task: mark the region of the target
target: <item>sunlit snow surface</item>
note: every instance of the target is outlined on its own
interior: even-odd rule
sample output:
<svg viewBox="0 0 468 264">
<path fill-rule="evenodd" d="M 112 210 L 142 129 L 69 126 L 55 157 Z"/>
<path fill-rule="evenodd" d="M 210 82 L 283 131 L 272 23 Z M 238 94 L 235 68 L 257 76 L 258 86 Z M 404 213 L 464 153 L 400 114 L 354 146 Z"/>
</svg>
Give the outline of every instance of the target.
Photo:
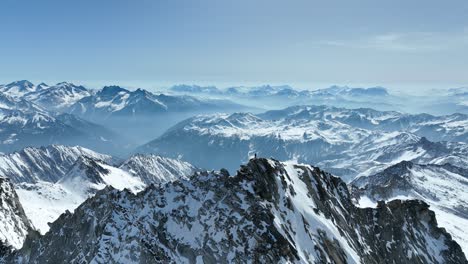
<svg viewBox="0 0 468 264">
<path fill-rule="evenodd" d="M 306 255 L 307 252 L 312 255 L 313 251 L 311 247 L 314 243 L 304 226 L 304 218 L 310 226 L 317 230 L 324 230 L 328 236 L 338 240 L 340 244 L 344 249 L 349 263 L 360 263 L 360 258 L 353 248 L 351 248 L 347 240 L 343 237 L 335 224 L 329 219 L 320 214 L 315 213 L 313 209 L 318 207 L 311 203 L 310 195 L 306 185 L 299 175 L 305 171 L 302 169 L 296 168 L 294 164 L 290 163 L 283 163 L 289 177 L 285 177 L 286 184 L 294 187 L 296 195 L 291 195 L 290 193 L 279 192 L 281 201 L 286 200 L 283 196 L 288 195 L 287 198 L 292 200 L 296 210 L 291 211 L 286 207 L 284 203 L 279 203 L 279 208 L 273 208 L 273 213 L 275 216 L 275 223 L 278 229 L 284 231 L 284 223 L 290 224 L 293 228 L 295 236 L 293 239 L 298 247 L 297 249 L 301 260 L 305 262 L 310 259 L 311 255 Z M 283 185 L 280 178 L 276 176 L 278 187 Z M 302 165 L 311 169 L 309 165 Z M 287 237 L 285 233 L 282 234 Z M 284 212 L 288 212 L 286 215 Z"/>
<path fill-rule="evenodd" d="M 0 178 L 0 244 L 10 246 L 17 249 L 21 247 L 28 232 L 27 223 L 21 217 L 18 210 L 21 205 L 17 202 L 14 192 L 14 187 L 9 181 L 4 178 Z"/>
<path fill-rule="evenodd" d="M 24 183 L 17 186 L 16 190 L 26 214 L 36 228 L 43 234 L 48 231 L 49 227 L 47 223 L 55 221 L 59 215 L 67 210 L 72 211 L 82 203 L 87 198 L 75 193 L 71 192 L 63 187 L 62 185 L 46 182 L 39 182 L 35 184 L 30 184 Z"/>
<path fill-rule="evenodd" d="M 72 211 L 77 207 L 96 191 L 102 189 L 108 185 L 113 186 L 114 188 L 122 190 L 126 188 L 135 193 L 142 190 L 146 186 L 139 178 L 135 177 L 124 171 L 107 165 L 101 164 L 107 169 L 109 169 L 110 173 L 101 175 L 104 182 L 100 184 L 95 184 L 88 181 L 84 178 L 78 176 L 65 182 L 52 183 L 48 182 L 40 182 L 33 184 L 20 184 L 16 189 L 17 192 L 26 214 L 30 219 L 35 227 L 42 233 L 47 232 L 49 228 L 47 223 L 55 220 L 63 213 L 67 210 Z"/>
<path fill-rule="evenodd" d="M 48 234 L 34 241 L 27 241 L 30 247 L 21 251 L 20 256 L 35 258 L 40 262 L 58 257 L 54 249 L 64 246 L 66 252 L 61 255 L 68 262 L 107 263 L 151 263 L 163 257 L 165 262 L 184 263 L 202 261 L 243 263 L 259 259 L 261 263 L 314 263 L 323 262 L 362 263 L 369 259 L 383 260 L 396 254 L 397 258 L 425 259 L 432 263 L 442 262 L 446 254 L 457 249 L 452 243 L 447 243 L 448 236 L 435 227 L 425 205 L 417 201 L 389 204 L 377 209 L 357 209 L 351 204 L 350 195 L 343 181 L 310 165 L 285 163 L 270 159 L 253 159 L 245 166 L 241 167 L 238 174 L 230 176 L 220 172 L 198 172 L 190 178 L 150 187 L 136 195 L 107 188 L 85 202 L 75 214 L 65 214 L 60 221 L 53 224 Z M 389 229 L 389 234 L 382 236 Z"/>
<path fill-rule="evenodd" d="M 190 164 L 182 161 L 165 158 L 154 155 L 136 155 L 123 162 L 119 167 L 111 166 L 103 161 L 113 161 L 109 156 L 97 153 L 84 148 L 60 146 L 56 145 L 44 149 L 30 148 L 21 153 L 0 156 L 0 163 L 5 163 L 0 167 L 0 171 L 12 171 L 12 177 L 20 182 L 15 184 L 17 193 L 25 211 L 35 227 L 39 229 L 42 234 L 49 230 L 48 222 L 52 222 L 67 210 L 72 211 L 98 190 L 102 189 L 109 185 L 120 190 L 127 189 L 135 193 L 141 191 L 150 183 L 156 184 L 163 183 L 192 175 L 197 169 Z M 24 156 L 34 157 L 34 167 L 30 167 Z M 58 167 L 54 170 L 49 170 L 57 162 L 63 162 L 62 167 Z M 98 174 L 89 176 L 87 168 Z M 36 176 L 34 177 L 21 177 L 25 174 Z M 56 181 L 57 175 L 65 175 Z M 69 167 L 73 165 L 71 169 L 65 165 L 65 160 Z M 75 161 L 81 160 L 80 165 Z M 44 176 L 48 171 L 50 175 Z"/>
</svg>

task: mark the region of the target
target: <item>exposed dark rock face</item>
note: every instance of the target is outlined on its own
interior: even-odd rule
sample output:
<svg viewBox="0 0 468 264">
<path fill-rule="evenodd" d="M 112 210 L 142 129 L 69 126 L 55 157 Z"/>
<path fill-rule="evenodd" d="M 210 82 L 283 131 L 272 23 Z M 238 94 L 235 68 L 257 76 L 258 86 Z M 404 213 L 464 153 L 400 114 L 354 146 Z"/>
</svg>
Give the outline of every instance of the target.
<svg viewBox="0 0 468 264">
<path fill-rule="evenodd" d="M 6 257 L 6 262 L 33 263 L 195 263 L 199 261 L 206 263 L 282 263 L 286 262 L 325 263 L 468 263 L 459 246 L 444 229 L 438 228 L 434 214 L 423 201 L 395 201 L 379 204 L 378 208 L 359 208 L 353 205 L 346 185 L 342 180 L 311 166 L 286 164 L 270 159 L 253 159 L 246 165 L 241 167 L 234 177 L 225 172 L 200 172 L 191 177 L 162 185 L 152 185 L 137 195 L 108 187 L 86 201 L 72 213 L 67 212 L 52 224 L 49 232 L 38 238 L 28 238 L 22 249 Z"/>
<path fill-rule="evenodd" d="M 33 231 L 32 225 L 26 216 L 22 207 L 19 201 L 18 195 L 16 193 L 13 186 L 7 178 L 0 177 L 0 250 L 0 256 L 4 255 L 16 248 L 20 248 L 28 233 Z"/>
<path fill-rule="evenodd" d="M 466 230 L 466 224 L 468 224 L 468 203 L 466 193 L 468 186 L 468 170 L 447 163 L 442 165 L 430 164 L 418 164 L 407 161 L 403 161 L 399 163 L 389 167 L 382 171 L 368 177 L 362 177 L 355 180 L 351 183 L 351 192 L 354 200 L 362 206 L 371 206 L 381 200 L 389 201 L 395 199 L 406 199 L 417 198 L 429 204 L 436 213 L 439 224 L 445 228 L 460 245 L 466 253 L 468 249 L 468 233 Z"/>
</svg>

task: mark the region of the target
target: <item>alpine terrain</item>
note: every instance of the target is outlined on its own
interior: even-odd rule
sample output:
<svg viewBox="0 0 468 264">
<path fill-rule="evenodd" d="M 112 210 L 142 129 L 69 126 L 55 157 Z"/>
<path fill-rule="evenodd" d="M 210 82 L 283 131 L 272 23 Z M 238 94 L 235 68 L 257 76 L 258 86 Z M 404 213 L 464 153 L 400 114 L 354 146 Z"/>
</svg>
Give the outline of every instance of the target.
<svg viewBox="0 0 468 264">
<path fill-rule="evenodd" d="M 376 208 L 360 208 L 353 205 L 346 184 L 340 179 L 309 165 L 284 163 L 270 159 L 253 159 L 239 169 L 236 175 L 230 176 L 227 171 L 197 173 L 188 179 L 182 179 L 160 185 L 151 185 L 136 195 L 128 190 L 120 191 L 110 187 L 105 188 L 79 206 L 74 213 L 66 212 L 57 219 L 45 235 L 29 235 L 22 248 L 4 256 L 4 262 L 33 263 L 53 262 L 82 263 L 166 263 L 175 262 L 197 263 L 249 262 L 272 263 L 284 262 L 321 263 L 468 263 L 460 247 L 443 228 L 439 227 L 434 213 L 425 202 L 417 200 L 394 200 L 387 203 L 380 201 Z"/>
<path fill-rule="evenodd" d="M 416 115 L 403 114 L 398 112 L 385 112 L 368 109 L 351 109 L 322 106 L 296 106 L 281 110 L 271 111 L 256 115 L 248 113 L 201 115 L 183 121 L 171 128 L 158 138 L 138 148 L 136 152 L 153 153 L 176 158 L 180 157 L 200 167 L 209 168 L 225 167 L 234 172 L 239 163 L 246 162 L 254 153 L 283 160 L 294 160 L 302 163 L 315 164 L 349 181 L 358 176 L 373 174 L 403 160 L 414 161 L 418 163 L 428 163 L 443 164 L 448 162 L 455 166 L 468 167 L 468 146 L 466 142 L 468 133 L 468 116 L 460 114 L 446 116 Z"/>
</svg>

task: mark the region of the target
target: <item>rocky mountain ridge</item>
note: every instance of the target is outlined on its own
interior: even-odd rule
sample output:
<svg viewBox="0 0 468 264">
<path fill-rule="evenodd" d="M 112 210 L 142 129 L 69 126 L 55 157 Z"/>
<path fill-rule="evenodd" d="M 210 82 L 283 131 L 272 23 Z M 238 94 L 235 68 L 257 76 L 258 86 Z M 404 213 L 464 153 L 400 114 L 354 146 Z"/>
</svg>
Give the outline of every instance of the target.
<svg viewBox="0 0 468 264">
<path fill-rule="evenodd" d="M 458 244 L 442 229 L 438 227 L 434 214 L 423 201 L 397 201 L 381 203 L 375 208 L 358 208 L 353 205 L 345 183 L 315 167 L 282 163 L 274 160 L 254 159 L 240 169 L 236 175 L 230 176 L 226 171 L 209 173 L 198 173 L 188 180 L 183 179 L 160 186 L 151 185 L 145 190 L 135 195 L 128 191 L 118 191 L 110 187 L 105 188 L 77 208 L 74 213 L 67 212 L 51 225 L 50 232 L 42 236 L 27 239 L 23 249 L 4 257 L 4 262 L 39 263 L 46 261 L 128 263 L 202 262 L 209 263 L 233 262 L 378 263 L 388 262 L 409 263 L 468 263 Z M 53 249 L 60 247 L 59 251 Z"/>
<path fill-rule="evenodd" d="M 396 199 L 419 199 L 429 204 L 436 214 L 439 224 L 444 227 L 461 246 L 464 251 L 468 252 L 468 234 L 465 227 L 468 223 L 468 196 L 465 191 L 468 187 L 468 170 L 447 163 L 442 165 L 430 164 L 423 165 L 408 161 L 403 161 L 375 174 L 365 177 L 359 177 L 351 182 L 352 188 L 352 194 L 360 206 L 367 207 L 375 207 L 378 201 L 388 201 Z"/>
<path fill-rule="evenodd" d="M 29 148 L 10 154 L 0 155 L 0 174 L 6 176 L 13 182 L 20 201 L 28 217 L 39 231 L 46 232 L 49 228 L 47 223 L 53 221 L 61 214 L 67 210 L 73 210 L 89 197 L 109 185 L 119 189 L 127 188 L 135 192 L 142 190 L 146 185 L 163 183 L 190 176 L 198 169 L 186 162 L 161 157 L 154 155 L 136 155 L 124 160 L 119 159 L 80 147 L 70 147 L 58 145 L 53 145 L 48 147 L 34 148 Z"/>
</svg>

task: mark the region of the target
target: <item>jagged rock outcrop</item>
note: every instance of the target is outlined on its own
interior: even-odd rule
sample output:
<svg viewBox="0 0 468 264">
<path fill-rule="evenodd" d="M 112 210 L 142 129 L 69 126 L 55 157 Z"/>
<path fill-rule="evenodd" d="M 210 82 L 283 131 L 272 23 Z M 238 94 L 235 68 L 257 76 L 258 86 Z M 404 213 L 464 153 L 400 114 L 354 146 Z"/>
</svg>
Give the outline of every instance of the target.
<svg viewBox="0 0 468 264">
<path fill-rule="evenodd" d="M 403 161 L 399 163 L 389 167 L 382 171 L 373 175 L 356 179 L 351 184 L 351 188 L 352 196 L 359 205 L 363 207 L 375 207 L 376 202 L 382 200 L 389 201 L 395 199 L 419 199 L 424 201 L 430 205 L 432 210 L 436 213 L 439 224 L 445 228 L 460 245 L 465 252 L 468 252 L 468 231 L 465 230 L 468 223 L 468 195 L 466 191 L 468 187 L 468 170 L 447 163 L 442 165 L 430 164 L 419 164 L 408 161 Z"/>
<path fill-rule="evenodd" d="M 380 204 L 377 208 L 359 208 L 353 205 L 346 184 L 341 180 L 315 167 L 282 163 L 271 159 L 253 159 L 232 177 L 227 172 L 198 172 L 188 180 L 184 179 L 162 185 L 152 185 L 136 195 L 128 191 L 120 191 L 107 187 L 85 202 L 72 213 L 67 212 L 51 225 L 50 231 L 41 237 L 27 240 L 22 249 L 5 257 L 5 262 L 34 263 L 171 263 L 189 262 L 220 263 L 234 262 L 271 263 L 297 262 L 310 263 L 468 263 L 460 247 L 445 230 L 438 227 L 434 214 L 423 201 L 395 201 Z"/>
<path fill-rule="evenodd" d="M 21 247 L 28 233 L 33 231 L 33 226 L 26 216 L 24 211 L 19 201 L 18 195 L 16 193 L 13 186 L 7 178 L 0 177 L 0 256 L 5 254 L 13 250 Z"/>
<path fill-rule="evenodd" d="M 185 162 L 152 155 L 136 155 L 121 163 L 112 157 L 79 147 L 50 146 L 43 148 L 28 148 L 17 153 L 0 156 L 0 173 L 5 173 L 15 180 L 15 187 L 27 215 L 37 229 L 44 234 L 49 229 L 48 222 L 52 222 L 67 210 L 72 211 L 88 198 L 108 185 L 120 190 L 127 188 L 134 192 L 142 190 L 149 184 L 164 183 L 192 175 L 195 170 L 193 166 Z M 117 162 L 120 166 L 115 165 Z"/>
</svg>

